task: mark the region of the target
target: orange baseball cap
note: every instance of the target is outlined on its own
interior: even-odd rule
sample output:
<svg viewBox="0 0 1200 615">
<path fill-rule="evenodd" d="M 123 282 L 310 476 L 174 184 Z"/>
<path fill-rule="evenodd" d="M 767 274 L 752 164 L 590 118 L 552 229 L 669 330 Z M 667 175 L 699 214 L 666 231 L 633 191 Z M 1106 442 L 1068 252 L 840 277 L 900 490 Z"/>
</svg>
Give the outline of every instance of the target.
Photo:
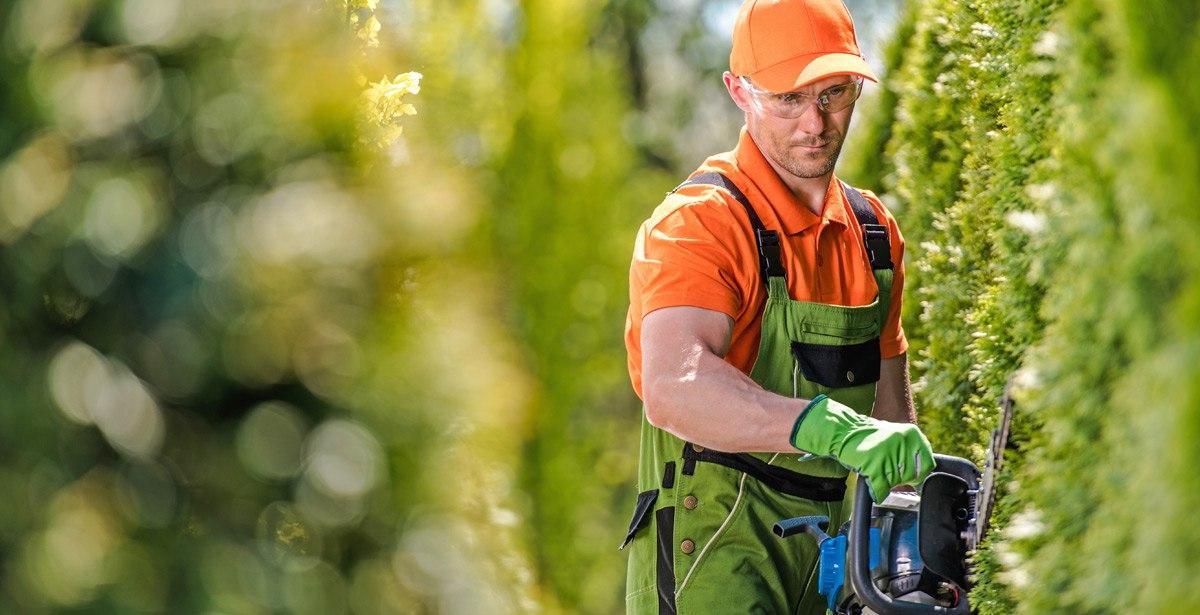
<svg viewBox="0 0 1200 615">
<path fill-rule="evenodd" d="M 757 85 L 775 93 L 791 91 L 818 80 L 837 74 L 854 74 L 878 82 L 877 78 L 860 52 L 851 15 L 842 0 L 746 0 L 741 7 L 734 27 L 730 69 L 734 75 L 748 77 Z"/>
</svg>

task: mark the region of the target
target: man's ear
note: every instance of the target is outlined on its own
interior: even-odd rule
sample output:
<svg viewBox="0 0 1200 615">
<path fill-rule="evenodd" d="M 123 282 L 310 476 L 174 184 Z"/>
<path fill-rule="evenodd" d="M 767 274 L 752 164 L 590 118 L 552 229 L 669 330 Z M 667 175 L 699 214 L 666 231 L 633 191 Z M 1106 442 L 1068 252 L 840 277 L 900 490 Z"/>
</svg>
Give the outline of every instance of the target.
<svg viewBox="0 0 1200 615">
<path fill-rule="evenodd" d="M 734 102 L 743 112 L 747 113 L 751 112 L 752 101 L 749 93 L 740 80 L 729 71 L 723 72 L 723 81 L 731 98 Z"/>
</svg>

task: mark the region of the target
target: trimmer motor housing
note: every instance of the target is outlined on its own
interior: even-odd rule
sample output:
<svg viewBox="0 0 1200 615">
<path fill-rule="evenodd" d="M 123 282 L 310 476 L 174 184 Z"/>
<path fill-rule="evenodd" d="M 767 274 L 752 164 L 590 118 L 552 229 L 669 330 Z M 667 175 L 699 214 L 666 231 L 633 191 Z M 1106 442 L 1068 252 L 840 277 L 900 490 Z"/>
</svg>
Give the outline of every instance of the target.
<svg viewBox="0 0 1200 615">
<path fill-rule="evenodd" d="M 968 615 L 970 611 L 967 599 L 969 587 L 967 559 L 977 545 L 976 500 L 979 492 L 980 472 L 969 460 L 936 454 L 937 468 L 920 487 L 920 494 L 892 493 L 882 504 L 873 504 L 865 481 L 859 481 L 851 517 L 834 536 L 827 535 L 829 520 L 823 516 L 796 517 L 778 522 L 773 531 L 782 538 L 805 531 L 816 539 L 820 548 L 818 588 L 832 613 L 839 615 L 943 614 Z"/>
</svg>

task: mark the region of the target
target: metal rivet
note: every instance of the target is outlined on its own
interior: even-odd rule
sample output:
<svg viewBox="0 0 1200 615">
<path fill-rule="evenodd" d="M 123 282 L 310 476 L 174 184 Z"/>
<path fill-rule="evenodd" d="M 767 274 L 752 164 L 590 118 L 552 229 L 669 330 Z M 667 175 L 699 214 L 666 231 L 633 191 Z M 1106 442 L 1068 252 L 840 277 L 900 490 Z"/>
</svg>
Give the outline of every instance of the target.
<svg viewBox="0 0 1200 615">
<path fill-rule="evenodd" d="M 698 503 L 698 499 L 693 495 L 689 495 L 684 498 L 683 504 L 685 508 L 690 510 L 695 509 Z"/>
<path fill-rule="evenodd" d="M 705 451 L 704 447 L 697 445 L 693 445 L 693 448 L 695 452 L 700 453 Z"/>
<path fill-rule="evenodd" d="M 854 382 L 855 378 L 855 377 L 852 371 L 848 371 L 846 374 L 847 381 L 850 382 Z"/>
<path fill-rule="evenodd" d="M 686 554 L 690 554 L 694 551 L 695 547 L 695 543 L 690 539 L 686 539 L 681 542 L 680 548 L 682 552 Z"/>
</svg>

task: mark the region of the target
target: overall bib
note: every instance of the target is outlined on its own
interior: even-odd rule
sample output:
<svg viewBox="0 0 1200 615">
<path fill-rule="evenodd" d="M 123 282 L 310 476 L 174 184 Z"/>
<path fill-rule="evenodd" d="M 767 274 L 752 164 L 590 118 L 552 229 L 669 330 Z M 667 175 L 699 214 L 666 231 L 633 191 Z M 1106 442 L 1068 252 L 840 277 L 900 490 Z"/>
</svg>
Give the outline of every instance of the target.
<svg viewBox="0 0 1200 615">
<path fill-rule="evenodd" d="M 817 592 L 818 547 L 809 536 L 779 539 L 770 529 L 778 520 L 803 515 L 827 515 L 833 532 L 848 517 L 847 470 L 831 458 L 796 453 L 728 453 L 704 449 L 649 424 L 643 411 L 636 507 L 622 548 L 629 547 L 627 613 L 759 613 L 812 615 L 825 613 L 825 601 Z M 703 173 L 680 185 L 703 184 L 724 187 L 745 207 L 754 230 L 767 297 L 763 309 L 758 357 L 749 375 L 764 388 L 779 394 L 809 399 L 823 393 L 861 413 L 871 414 L 880 367 L 880 336 L 888 309 L 893 276 L 888 233 L 861 192 L 842 184 L 863 232 L 863 240 L 879 291 L 870 305 L 848 307 L 790 299 L 776 231 L 767 231 L 746 197 L 729 179 L 717 173 Z"/>
</svg>

